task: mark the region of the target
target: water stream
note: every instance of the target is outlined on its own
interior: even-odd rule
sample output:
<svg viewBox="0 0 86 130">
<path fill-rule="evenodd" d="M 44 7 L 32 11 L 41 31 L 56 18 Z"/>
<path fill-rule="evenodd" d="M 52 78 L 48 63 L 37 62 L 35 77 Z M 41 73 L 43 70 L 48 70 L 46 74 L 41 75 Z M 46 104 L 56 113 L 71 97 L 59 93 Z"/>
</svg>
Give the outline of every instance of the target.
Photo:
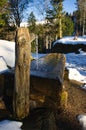
<svg viewBox="0 0 86 130">
<path fill-rule="evenodd" d="M 36 68 L 38 71 L 38 35 L 36 35 Z"/>
</svg>

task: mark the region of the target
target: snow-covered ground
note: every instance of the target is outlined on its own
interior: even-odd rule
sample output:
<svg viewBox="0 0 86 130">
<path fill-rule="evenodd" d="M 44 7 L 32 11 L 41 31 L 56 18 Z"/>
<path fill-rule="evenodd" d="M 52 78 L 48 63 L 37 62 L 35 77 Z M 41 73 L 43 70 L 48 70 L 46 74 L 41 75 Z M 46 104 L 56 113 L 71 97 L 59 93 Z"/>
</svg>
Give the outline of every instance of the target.
<svg viewBox="0 0 86 130">
<path fill-rule="evenodd" d="M 86 36 L 80 37 L 82 36 L 77 37 L 77 40 L 74 40 L 74 36 L 69 36 L 71 37 L 65 36 L 67 37 L 63 37 L 63 38 L 56 41 L 55 41 L 53 45 L 57 44 L 57 43 L 70 44 L 86 44 Z"/>
<path fill-rule="evenodd" d="M 81 51 L 80 49 L 80 54 L 71 53 L 67 54 L 66 55 L 67 63 L 66 61 L 66 66 L 69 70 L 69 79 L 73 79 L 79 81 L 83 83 L 83 86 L 82 86 L 85 90 L 86 88 L 86 53 Z M 8 70 L 8 69 L 7 65 L 11 67 L 14 67 L 15 65 L 15 43 L 13 42 L 2 40 L 0 40 L 0 73 L 2 73 L 4 71 Z M 20 128 L 22 124 L 23 123 L 18 122 L 10 121 L 5 120 L 5 121 L 0 122 L 0 130 L 21 130 L 21 128 Z M 73 39 L 73 37 L 69 37 L 69 38 L 67 36 L 67 40 L 66 38 L 63 39 L 63 43 L 70 43 L 71 42 L 75 44 L 75 42 L 78 43 L 84 42 L 82 43 L 86 44 L 86 37 L 81 37 L 81 38 L 77 40 L 73 40 Z M 44 56 L 45 55 L 40 55 L 36 56 L 34 53 L 33 55 L 35 58 Z M 83 115 L 82 117 L 82 121 L 83 119 L 86 125 L 86 116 L 85 119 Z M 71 40 L 70 38 L 71 38 L 72 38 Z M 68 42 L 67 41 L 68 39 Z"/>
<path fill-rule="evenodd" d="M 2 56 L 5 63 L 6 61 L 6 64 L 10 66 L 11 67 L 13 67 L 15 62 L 15 43 L 10 41 L 2 40 L 0 40 L 0 60 L 2 60 Z M 1 68 L 1 63 L 0 66 Z"/>
<path fill-rule="evenodd" d="M 22 126 L 22 122 L 13 121 L 7 120 L 3 120 L 5 121 L 0 121 L 0 130 L 22 130 L 20 127 Z"/>
<path fill-rule="evenodd" d="M 80 50 L 80 53 L 78 54 L 72 53 L 66 54 L 66 67 L 68 68 L 69 72 L 69 79 L 73 79 L 78 81 L 82 83 L 86 83 L 86 53 Z"/>
</svg>

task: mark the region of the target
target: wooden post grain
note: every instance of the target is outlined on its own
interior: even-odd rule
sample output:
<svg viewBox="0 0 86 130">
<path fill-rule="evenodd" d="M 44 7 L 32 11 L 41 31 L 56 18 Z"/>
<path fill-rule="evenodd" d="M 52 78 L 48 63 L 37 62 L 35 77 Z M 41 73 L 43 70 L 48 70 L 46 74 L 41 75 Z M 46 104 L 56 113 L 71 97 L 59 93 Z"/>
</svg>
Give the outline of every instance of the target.
<svg viewBox="0 0 86 130">
<path fill-rule="evenodd" d="M 27 116 L 28 116 L 29 112 L 29 97 L 30 81 L 30 61 L 31 49 L 30 40 L 30 36 L 29 32 L 27 28 L 18 28 L 17 31 L 15 41 L 16 45 L 15 46 L 16 53 L 15 51 L 15 83 L 14 94 L 13 105 L 14 113 L 13 113 L 15 118 L 21 119 Z"/>
</svg>

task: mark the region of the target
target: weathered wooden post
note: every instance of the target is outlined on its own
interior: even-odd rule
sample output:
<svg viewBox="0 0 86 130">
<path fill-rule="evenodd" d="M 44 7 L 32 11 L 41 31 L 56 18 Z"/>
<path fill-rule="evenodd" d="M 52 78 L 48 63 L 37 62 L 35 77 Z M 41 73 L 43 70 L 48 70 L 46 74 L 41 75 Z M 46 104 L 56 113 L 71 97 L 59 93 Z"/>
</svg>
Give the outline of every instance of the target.
<svg viewBox="0 0 86 130">
<path fill-rule="evenodd" d="M 31 52 L 30 37 L 29 32 L 27 28 L 18 28 L 17 31 L 15 41 L 16 44 L 15 49 L 16 50 L 15 55 L 15 83 L 14 94 L 13 105 L 14 113 L 13 113 L 15 118 L 21 119 L 22 118 L 26 117 L 29 113 L 29 91 L 30 85 L 29 87 L 30 83 L 30 58 Z"/>
</svg>

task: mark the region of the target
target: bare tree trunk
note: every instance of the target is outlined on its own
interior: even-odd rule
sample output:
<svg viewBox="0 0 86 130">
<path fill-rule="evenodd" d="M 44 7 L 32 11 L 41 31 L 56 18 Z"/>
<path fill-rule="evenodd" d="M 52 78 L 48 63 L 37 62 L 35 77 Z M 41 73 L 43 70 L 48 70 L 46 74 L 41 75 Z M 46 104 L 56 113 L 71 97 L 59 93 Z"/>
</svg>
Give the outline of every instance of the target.
<svg viewBox="0 0 86 130">
<path fill-rule="evenodd" d="M 62 18 L 60 18 L 59 21 L 59 37 L 61 40 L 62 36 Z"/>
<path fill-rule="evenodd" d="M 48 50 L 48 36 L 46 36 L 46 50 Z"/>
<path fill-rule="evenodd" d="M 83 34 L 82 34 L 84 37 L 85 29 L 85 11 L 83 11 Z"/>
<path fill-rule="evenodd" d="M 16 41 L 15 39 L 16 45 L 15 50 L 16 48 L 16 53 L 15 60 L 16 58 L 15 67 L 15 83 L 13 104 L 14 113 L 13 113 L 15 118 L 21 119 L 22 118 L 26 117 L 29 113 L 29 91 L 30 85 L 29 87 L 30 83 L 30 58 L 31 52 L 30 37 L 29 33 L 27 28 L 18 28 L 16 35 Z"/>
</svg>

